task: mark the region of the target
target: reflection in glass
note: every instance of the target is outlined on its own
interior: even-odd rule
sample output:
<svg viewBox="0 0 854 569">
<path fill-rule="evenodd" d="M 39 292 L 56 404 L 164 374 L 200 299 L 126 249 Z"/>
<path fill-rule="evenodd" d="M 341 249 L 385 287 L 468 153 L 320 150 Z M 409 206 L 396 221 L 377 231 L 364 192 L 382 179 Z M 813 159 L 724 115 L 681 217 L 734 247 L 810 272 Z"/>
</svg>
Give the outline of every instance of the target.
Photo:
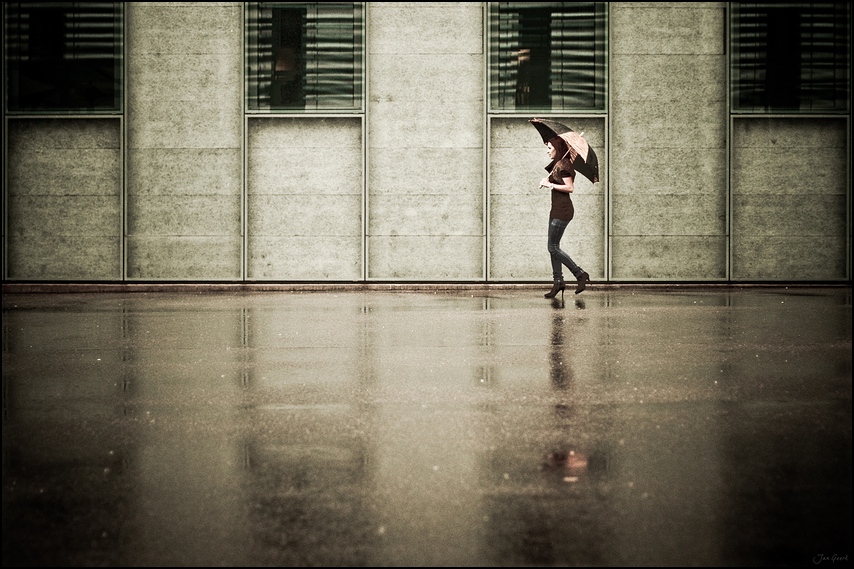
<svg viewBox="0 0 854 569">
<path fill-rule="evenodd" d="M 532 110 L 580 110 L 605 111 L 607 28 L 607 3 L 549 2 L 538 3 L 522 2 L 493 2 L 489 6 L 490 60 L 490 111 Z"/>
<path fill-rule="evenodd" d="M 732 3 L 732 111 L 760 112 L 847 111 L 849 107 L 850 77 L 850 4 L 839 2 L 835 3 Z"/>
<path fill-rule="evenodd" d="M 363 104 L 364 13 L 362 3 L 281 3 L 251 2 L 247 5 L 247 105 L 249 110 L 311 111 L 317 110 L 361 111 Z"/>
<path fill-rule="evenodd" d="M 122 112 L 122 100 L 123 2 L 46 2 L 32 3 L 16 2 L 4 4 L 7 111 L 12 112 Z"/>
</svg>

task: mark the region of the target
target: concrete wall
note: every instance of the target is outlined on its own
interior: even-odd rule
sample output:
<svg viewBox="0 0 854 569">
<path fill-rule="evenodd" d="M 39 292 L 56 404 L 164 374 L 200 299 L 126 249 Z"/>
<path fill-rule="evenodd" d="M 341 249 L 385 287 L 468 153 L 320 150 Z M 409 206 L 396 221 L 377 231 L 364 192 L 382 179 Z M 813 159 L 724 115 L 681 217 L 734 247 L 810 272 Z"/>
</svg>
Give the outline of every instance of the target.
<svg viewBox="0 0 854 569">
<path fill-rule="evenodd" d="M 362 173 L 363 169 L 362 128 L 360 118 L 258 118 L 248 119 L 247 144 L 248 278 L 255 280 L 360 280 L 362 273 Z"/>
<path fill-rule="evenodd" d="M 484 79 L 482 6 L 478 3 L 423 3 L 371 3 L 368 24 L 368 140 L 370 161 L 368 165 L 368 279 L 482 280 L 484 269 L 483 185 Z"/>
<path fill-rule="evenodd" d="M 241 278 L 242 238 L 241 216 L 243 115 L 242 104 L 242 29 L 241 6 L 239 2 L 126 3 L 127 64 L 127 278 L 147 280 L 232 280 Z"/>
<path fill-rule="evenodd" d="M 611 274 L 614 279 L 709 280 L 726 278 L 726 200 L 727 178 L 726 153 L 727 110 L 726 105 L 726 58 L 724 50 L 724 3 L 636 3 L 611 3 L 610 59 L 611 243 Z"/>
<path fill-rule="evenodd" d="M 63 119 L 11 119 L 8 123 L 7 216 L 8 222 L 7 259 L 9 279 L 98 280 L 121 280 L 122 188 L 122 154 L 121 119 L 67 118 Z"/>
<path fill-rule="evenodd" d="M 850 182 L 846 165 L 846 123 L 845 119 L 777 118 L 754 117 L 734 119 L 732 138 L 732 237 L 732 278 L 746 280 L 839 280 L 846 278 L 847 211 L 847 187 Z"/>
<path fill-rule="evenodd" d="M 243 25 L 240 2 L 126 3 L 126 91 L 123 117 L 6 118 L 6 274 L 8 280 L 354 281 L 367 280 L 458 281 L 549 281 L 551 270 L 546 244 L 549 194 L 536 188 L 548 159 L 528 116 L 489 116 L 484 104 L 485 69 L 483 5 L 476 3 L 368 3 L 366 113 L 344 116 L 246 114 L 243 105 Z M 555 116 L 584 133 L 599 156 L 602 182 L 594 185 L 579 177 L 573 198 L 577 213 L 562 242 L 565 249 L 596 280 L 710 281 L 850 280 L 850 126 L 848 119 L 731 117 L 727 105 L 726 3 L 610 3 L 608 112 L 601 116 Z"/>
</svg>

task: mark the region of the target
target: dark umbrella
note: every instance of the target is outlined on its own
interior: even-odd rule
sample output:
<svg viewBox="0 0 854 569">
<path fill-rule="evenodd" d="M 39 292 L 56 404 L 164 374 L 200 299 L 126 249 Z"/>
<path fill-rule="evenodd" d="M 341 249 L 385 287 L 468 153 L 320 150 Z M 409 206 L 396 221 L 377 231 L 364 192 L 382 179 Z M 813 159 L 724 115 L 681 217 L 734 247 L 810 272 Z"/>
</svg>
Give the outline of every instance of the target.
<svg viewBox="0 0 854 569">
<path fill-rule="evenodd" d="M 537 129 L 545 143 L 558 135 L 568 144 L 570 158 L 575 169 L 594 183 L 599 181 L 599 174 L 598 159 L 594 151 L 583 137 L 568 127 L 555 121 L 540 119 L 533 119 L 528 121 Z"/>
</svg>

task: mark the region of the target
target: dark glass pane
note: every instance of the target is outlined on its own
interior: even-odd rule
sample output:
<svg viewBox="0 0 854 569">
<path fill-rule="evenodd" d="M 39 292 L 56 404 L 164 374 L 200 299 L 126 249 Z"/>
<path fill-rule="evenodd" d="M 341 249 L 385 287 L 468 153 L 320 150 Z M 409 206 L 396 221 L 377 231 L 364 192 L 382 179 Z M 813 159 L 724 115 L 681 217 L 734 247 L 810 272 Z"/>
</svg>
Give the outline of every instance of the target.
<svg viewBox="0 0 854 569">
<path fill-rule="evenodd" d="M 606 110 L 607 3 L 531 2 L 490 2 L 489 14 L 490 36 L 490 106 L 492 111 L 533 110 L 587 110 L 602 111 Z"/>
<path fill-rule="evenodd" d="M 122 2 L 31 2 L 27 3 L 4 3 L 7 111 L 14 112 L 120 112 L 122 108 Z"/>
<path fill-rule="evenodd" d="M 247 104 L 250 110 L 328 110 L 358 111 L 362 109 L 363 77 L 363 9 L 361 3 L 248 3 L 247 10 Z"/>
<path fill-rule="evenodd" d="M 850 9 L 847 3 L 734 3 L 732 17 L 732 111 L 757 112 L 846 112 L 849 108 L 850 78 Z"/>
</svg>

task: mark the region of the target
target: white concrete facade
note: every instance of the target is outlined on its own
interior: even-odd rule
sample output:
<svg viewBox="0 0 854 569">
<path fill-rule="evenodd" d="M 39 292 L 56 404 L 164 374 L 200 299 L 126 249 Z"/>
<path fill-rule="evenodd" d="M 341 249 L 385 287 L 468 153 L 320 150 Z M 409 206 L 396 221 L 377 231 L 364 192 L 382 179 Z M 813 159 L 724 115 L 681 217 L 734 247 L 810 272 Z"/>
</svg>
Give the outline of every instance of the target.
<svg viewBox="0 0 854 569">
<path fill-rule="evenodd" d="M 363 112 L 331 114 L 252 114 L 244 106 L 244 9 L 240 2 L 130 3 L 125 4 L 125 107 L 121 116 L 5 116 L 4 281 L 356 282 L 360 281 L 521 282 L 550 280 L 552 267 L 545 247 L 550 195 L 537 187 L 548 159 L 527 114 L 490 113 L 486 103 L 488 30 L 483 3 L 366 3 L 366 96 Z M 727 3 L 705 3 L 613 3 L 609 4 L 608 109 L 602 113 L 555 112 L 552 117 L 584 132 L 600 159 L 601 183 L 580 180 L 573 196 L 576 213 L 562 244 L 594 280 L 677 282 L 851 281 L 851 116 L 735 116 L 728 106 Z M 792 156 L 806 157 L 802 167 L 792 165 Z"/>
</svg>

